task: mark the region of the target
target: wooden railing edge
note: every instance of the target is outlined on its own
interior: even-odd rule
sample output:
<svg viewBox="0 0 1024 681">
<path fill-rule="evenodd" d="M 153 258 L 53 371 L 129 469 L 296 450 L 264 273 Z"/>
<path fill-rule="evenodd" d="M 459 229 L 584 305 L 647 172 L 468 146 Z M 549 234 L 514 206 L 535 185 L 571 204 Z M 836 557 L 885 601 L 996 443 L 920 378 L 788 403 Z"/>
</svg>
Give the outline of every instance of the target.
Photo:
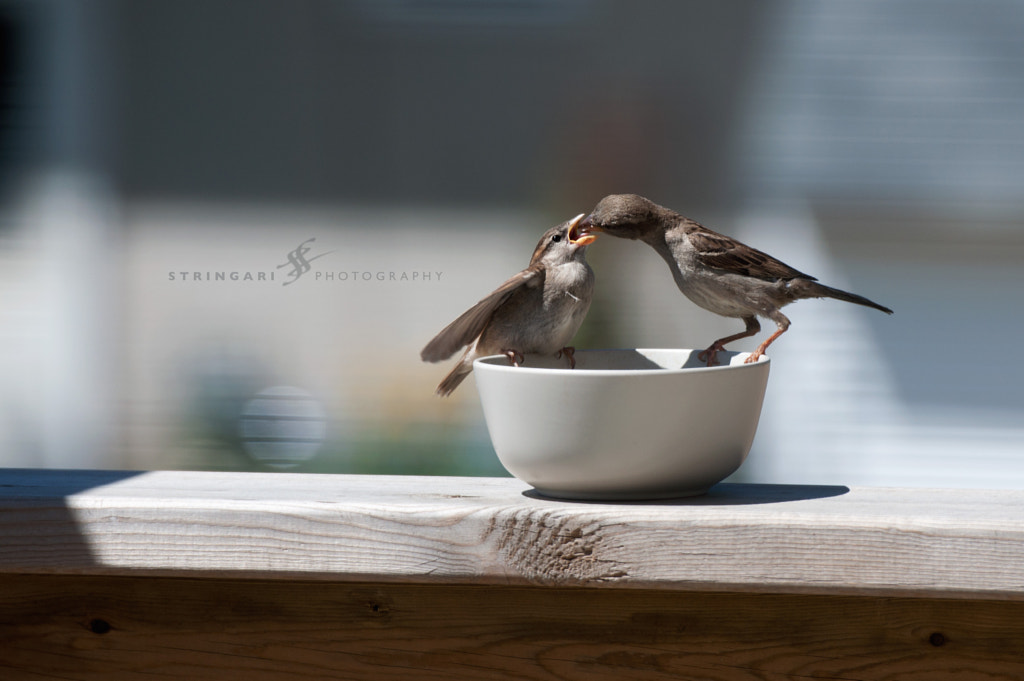
<svg viewBox="0 0 1024 681">
<path fill-rule="evenodd" d="M 857 488 L 774 485 L 720 485 L 705 497 L 644 503 L 580 503 L 545 499 L 514 479 L 161 471 L 149 472 L 0 470 L 0 573 L 187 577 L 422 584 L 542 586 L 695 591 L 892 596 L 1024 601 L 1024 491 Z"/>
</svg>

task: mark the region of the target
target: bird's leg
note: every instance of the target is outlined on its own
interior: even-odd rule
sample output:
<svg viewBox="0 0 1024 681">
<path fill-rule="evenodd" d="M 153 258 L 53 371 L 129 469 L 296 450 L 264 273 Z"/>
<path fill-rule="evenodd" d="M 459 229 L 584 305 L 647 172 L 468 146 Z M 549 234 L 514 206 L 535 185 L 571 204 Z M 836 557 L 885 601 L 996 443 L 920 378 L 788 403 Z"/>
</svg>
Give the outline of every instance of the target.
<svg viewBox="0 0 1024 681">
<path fill-rule="evenodd" d="M 524 356 L 520 353 L 514 349 L 504 350 L 503 354 L 508 358 L 511 365 L 518 367 L 520 363 L 524 361 Z"/>
<path fill-rule="evenodd" d="M 768 338 L 760 345 L 756 349 L 744 362 L 746 364 L 757 362 L 765 352 L 768 346 L 788 329 L 790 325 L 790 320 L 779 312 L 776 312 L 772 317 L 778 326 L 778 330 Z"/>
<path fill-rule="evenodd" d="M 713 343 L 705 350 L 698 354 L 698 359 L 706 362 L 707 366 L 714 366 L 718 364 L 717 357 L 717 353 L 725 350 L 725 344 L 757 334 L 761 328 L 759 323 L 754 316 L 742 318 L 746 326 L 745 331 L 717 340 Z"/>
<path fill-rule="evenodd" d="M 575 348 L 571 346 L 564 347 L 556 353 L 556 358 L 559 359 L 564 355 L 569 359 L 570 369 L 574 369 L 576 364 L 575 357 L 574 359 Z"/>
</svg>

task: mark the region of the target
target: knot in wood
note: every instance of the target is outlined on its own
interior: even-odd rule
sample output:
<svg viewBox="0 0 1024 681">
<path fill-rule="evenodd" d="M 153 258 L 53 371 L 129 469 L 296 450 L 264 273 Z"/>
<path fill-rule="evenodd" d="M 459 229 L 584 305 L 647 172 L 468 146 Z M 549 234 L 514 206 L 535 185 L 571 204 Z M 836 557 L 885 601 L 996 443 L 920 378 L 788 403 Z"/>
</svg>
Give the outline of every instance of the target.
<svg viewBox="0 0 1024 681">
<path fill-rule="evenodd" d="M 498 518 L 492 523 L 491 532 L 497 535 L 499 556 L 505 565 L 519 575 L 532 582 L 551 584 L 582 583 L 623 579 L 627 573 L 610 555 L 604 533 L 600 524 L 551 512 L 519 511 Z"/>
<path fill-rule="evenodd" d="M 111 624 L 106 620 L 99 618 L 94 618 L 88 623 L 88 627 L 93 633 L 101 635 L 109 633 L 112 629 Z"/>
</svg>

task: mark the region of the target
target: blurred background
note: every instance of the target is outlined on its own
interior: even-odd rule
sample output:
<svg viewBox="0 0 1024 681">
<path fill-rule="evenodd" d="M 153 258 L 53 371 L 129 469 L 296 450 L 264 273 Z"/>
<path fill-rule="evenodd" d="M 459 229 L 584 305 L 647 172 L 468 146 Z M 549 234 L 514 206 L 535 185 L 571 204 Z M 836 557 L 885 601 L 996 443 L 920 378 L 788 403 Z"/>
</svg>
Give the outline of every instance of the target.
<svg viewBox="0 0 1024 681">
<path fill-rule="evenodd" d="M 772 347 L 772 374 L 757 440 L 736 480 L 857 485 L 1024 487 L 1024 375 L 1018 346 L 1024 327 L 1024 4 L 989 0 L 638 2 L 619 0 L 176 0 L 0 0 L 0 466 L 503 475 L 488 439 L 472 377 L 447 401 L 432 392 L 451 364 L 423 365 L 418 350 L 448 322 L 526 264 L 540 233 L 613 193 L 638 192 L 834 284 L 893 307 L 894 317 L 834 301 L 805 301 L 786 309 L 793 328 Z M 743 326 L 702 311 L 680 295 L 660 257 L 643 245 L 604 238 L 588 250 L 599 286 L 577 347 L 700 347 Z"/>
</svg>

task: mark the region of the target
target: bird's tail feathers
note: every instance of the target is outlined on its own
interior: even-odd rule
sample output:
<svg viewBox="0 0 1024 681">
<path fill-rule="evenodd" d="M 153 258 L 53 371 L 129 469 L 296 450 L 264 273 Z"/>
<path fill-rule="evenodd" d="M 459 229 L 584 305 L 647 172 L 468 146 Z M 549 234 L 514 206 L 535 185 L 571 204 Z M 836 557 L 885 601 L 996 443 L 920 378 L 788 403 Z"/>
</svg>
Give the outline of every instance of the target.
<svg viewBox="0 0 1024 681">
<path fill-rule="evenodd" d="M 828 297 L 876 309 L 888 314 L 893 314 L 893 310 L 872 301 L 862 296 L 824 285 L 817 282 L 807 281 L 807 292 L 814 297 Z"/>
<path fill-rule="evenodd" d="M 472 371 L 472 363 L 460 361 L 445 377 L 438 386 L 436 390 L 436 394 L 442 397 L 447 397 L 457 388 Z"/>
</svg>

